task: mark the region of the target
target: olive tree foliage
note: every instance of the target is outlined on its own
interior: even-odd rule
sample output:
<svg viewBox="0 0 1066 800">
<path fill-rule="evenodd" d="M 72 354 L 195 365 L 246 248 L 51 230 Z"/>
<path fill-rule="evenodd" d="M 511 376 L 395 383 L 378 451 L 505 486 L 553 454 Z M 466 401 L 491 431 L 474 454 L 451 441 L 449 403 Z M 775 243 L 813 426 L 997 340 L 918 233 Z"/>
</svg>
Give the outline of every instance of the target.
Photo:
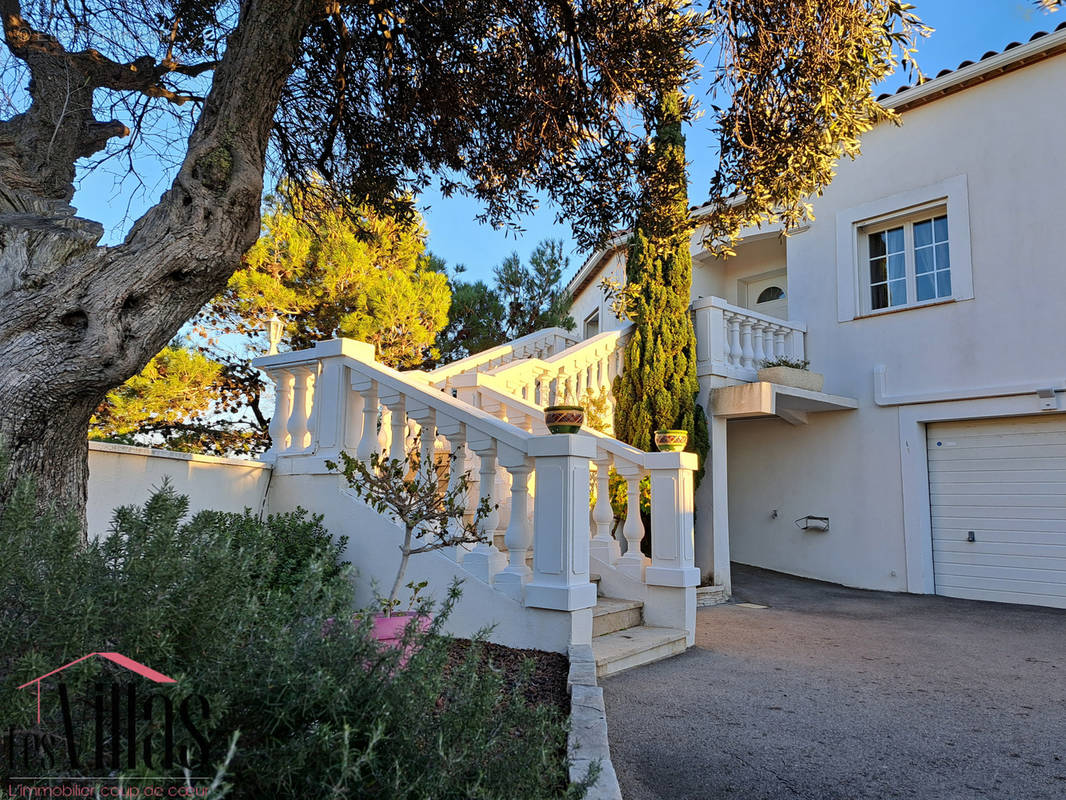
<svg viewBox="0 0 1066 800">
<path fill-rule="evenodd" d="M 899 68 L 915 70 L 916 39 L 930 31 L 915 14 L 913 6 L 901 0 L 710 0 L 709 9 L 715 20 L 714 43 L 718 57 L 711 88 L 710 108 L 714 111 L 721 163 L 711 182 L 709 201 L 693 222 L 707 224 L 706 242 L 720 255 L 731 255 L 741 229 L 776 218 L 789 230 L 813 218 L 809 198 L 819 195 L 832 179 L 838 158 L 858 156 L 861 135 L 884 121 L 900 122 L 897 114 L 877 103 L 872 87 Z"/>
<path fill-rule="evenodd" d="M 663 85 L 687 81 L 697 67 L 691 51 L 705 35 L 705 18 L 664 0 L 374 0 L 78 0 L 0 0 L 6 50 L 0 73 L 4 102 L 0 131 L 0 433 L 9 444 L 12 472 L 36 474 L 59 501 L 83 509 L 87 474 L 86 433 L 91 415 L 109 390 L 137 373 L 207 301 L 219 293 L 258 234 L 265 173 L 313 189 L 339 201 L 399 216 L 412 210 L 411 196 L 437 179 L 446 194 L 462 192 L 481 201 L 484 220 L 503 225 L 535 206 L 538 193 L 550 194 L 584 243 L 597 242 L 633 201 L 634 158 L 641 139 L 627 114 Z M 102 226 L 77 215 L 71 204 L 75 180 L 88 167 L 123 157 L 132 167 L 151 154 L 172 168 L 165 191 L 115 246 L 101 246 Z"/>
</svg>

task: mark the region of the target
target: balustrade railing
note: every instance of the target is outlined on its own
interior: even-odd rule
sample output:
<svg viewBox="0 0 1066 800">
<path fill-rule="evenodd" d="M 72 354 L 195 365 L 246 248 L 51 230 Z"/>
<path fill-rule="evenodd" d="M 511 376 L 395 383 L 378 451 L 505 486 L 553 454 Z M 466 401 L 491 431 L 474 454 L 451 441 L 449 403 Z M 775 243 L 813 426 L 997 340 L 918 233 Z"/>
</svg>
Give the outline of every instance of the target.
<svg viewBox="0 0 1066 800">
<path fill-rule="evenodd" d="M 437 389 L 424 379 L 376 363 L 371 345 L 349 340 L 320 342 L 314 349 L 263 357 L 253 362 L 273 379 L 277 388 L 276 409 L 270 427 L 277 474 L 324 472 L 323 460 L 336 459 L 342 449 L 367 462 L 375 451 L 399 458 L 420 434 L 425 455 L 442 450 L 456 454 L 448 480 L 453 484 L 463 472 L 470 471 L 471 509 L 482 496 L 496 508 L 483 524 L 484 541 L 470 550 L 458 549 L 450 555 L 462 568 L 527 606 L 567 611 L 595 606 L 595 588 L 589 581 L 590 554 L 647 587 L 687 588 L 698 584 L 698 572 L 693 566 L 693 474 L 697 456 L 687 453 L 645 453 L 603 434 L 545 435 L 541 404 L 513 395 L 498 373 L 470 373 L 453 392 Z M 612 368 L 604 365 L 619 350 L 619 334 L 602 338 L 585 361 L 571 362 L 570 368 L 585 369 L 582 391 L 604 384 Z M 624 547 L 612 535 L 609 475 L 611 468 L 627 483 L 628 511 L 621 529 Z M 653 536 L 650 560 L 641 554 L 640 480 L 650 476 Z M 590 482 L 594 476 L 597 496 L 590 512 Z M 588 371 L 595 364 L 596 380 Z"/>
<path fill-rule="evenodd" d="M 595 455 L 592 460 L 595 499 L 589 524 L 590 554 L 604 564 L 611 565 L 630 578 L 648 584 L 680 587 L 697 585 L 700 577 L 693 560 L 693 476 L 698 462 L 695 453 L 645 452 L 593 429 L 583 428 L 581 435 L 595 443 Z M 535 433 L 546 431 L 540 407 L 499 388 L 491 373 L 471 377 L 462 391 L 466 401 L 491 410 Z M 646 533 L 640 513 L 641 481 L 650 478 L 652 528 L 664 534 L 651 537 L 652 558 L 643 557 L 642 544 Z M 619 525 L 620 539 L 611 533 L 616 521 L 610 498 L 610 474 L 612 470 L 625 483 L 626 505 L 625 515 Z"/>
<path fill-rule="evenodd" d="M 516 361 L 538 358 L 547 358 L 562 351 L 578 342 L 577 337 L 571 332 L 558 327 L 553 327 L 539 330 L 499 346 L 482 351 L 424 373 L 430 383 L 438 388 L 448 388 L 453 377 L 469 372 L 481 372 L 491 370 Z"/>
<path fill-rule="evenodd" d="M 609 392 L 614 379 L 621 371 L 625 344 L 628 340 L 632 325 L 621 330 L 605 332 L 584 340 L 546 358 L 531 358 L 512 362 L 485 372 L 494 378 L 499 386 L 539 408 L 563 402 L 582 403 L 586 396 Z"/>
<path fill-rule="evenodd" d="M 691 305 L 697 337 L 697 370 L 700 375 L 712 375 L 748 381 L 756 381 L 756 373 L 763 362 L 783 357 L 795 360 L 805 360 L 805 325 L 798 322 L 781 320 L 730 304 L 718 297 L 696 299 Z"/>
</svg>

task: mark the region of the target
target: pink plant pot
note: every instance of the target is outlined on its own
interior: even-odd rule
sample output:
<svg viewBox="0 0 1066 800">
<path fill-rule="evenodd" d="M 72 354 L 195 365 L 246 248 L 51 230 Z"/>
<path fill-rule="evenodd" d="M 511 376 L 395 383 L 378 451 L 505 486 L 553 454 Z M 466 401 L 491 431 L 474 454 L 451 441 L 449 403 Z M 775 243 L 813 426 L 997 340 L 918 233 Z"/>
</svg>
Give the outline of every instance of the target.
<svg viewBox="0 0 1066 800">
<path fill-rule="evenodd" d="M 398 648 L 402 642 L 405 633 L 409 625 L 415 624 L 418 631 L 423 632 L 427 631 L 432 623 L 432 618 L 426 615 L 421 615 L 411 612 L 401 612 L 386 616 L 376 613 L 373 618 L 371 634 L 383 647 Z M 400 666 L 405 666 L 415 648 L 413 642 L 405 648 L 400 660 Z"/>
</svg>

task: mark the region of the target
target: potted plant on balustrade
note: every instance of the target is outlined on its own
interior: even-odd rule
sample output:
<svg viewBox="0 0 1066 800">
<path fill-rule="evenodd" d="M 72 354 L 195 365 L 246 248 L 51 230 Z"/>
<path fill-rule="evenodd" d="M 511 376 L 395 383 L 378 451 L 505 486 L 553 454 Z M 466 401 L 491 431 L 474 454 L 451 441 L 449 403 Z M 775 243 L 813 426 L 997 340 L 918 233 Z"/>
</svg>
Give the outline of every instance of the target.
<svg viewBox="0 0 1066 800">
<path fill-rule="evenodd" d="M 381 612 L 374 615 L 372 631 L 375 638 L 384 644 L 394 646 L 403 640 L 408 626 L 415 621 L 420 630 L 426 630 L 432 620 L 416 610 L 417 596 L 426 583 L 407 583 L 412 592 L 409 611 L 399 613 L 399 595 L 411 556 L 455 546 L 486 542 L 480 530 L 481 524 L 494 508 L 484 496 L 468 515 L 467 506 L 470 473 L 465 472 L 452 482 L 445 480 L 456 458 L 456 453 L 438 453 L 424 464 L 421 454 L 421 438 L 419 434 L 403 459 L 393 459 L 376 452 L 372 453 L 368 464 L 341 451 L 342 467 L 340 471 L 355 494 L 379 513 L 399 524 L 403 530 L 398 569 L 388 596 L 380 599 Z M 328 469 L 338 471 L 336 462 L 326 461 Z"/>
<path fill-rule="evenodd" d="M 571 392 L 567 388 L 563 404 L 549 405 L 544 410 L 544 416 L 545 424 L 552 434 L 577 434 L 585 422 L 586 408 L 582 405 L 573 404 Z"/>
<path fill-rule="evenodd" d="M 819 373 L 812 372 L 808 369 L 810 361 L 806 360 L 780 357 L 774 359 L 761 362 L 761 366 L 757 373 L 758 380 L 816 392 L 820 392 L 824 384 L 824 376 Z"/>
</svg>

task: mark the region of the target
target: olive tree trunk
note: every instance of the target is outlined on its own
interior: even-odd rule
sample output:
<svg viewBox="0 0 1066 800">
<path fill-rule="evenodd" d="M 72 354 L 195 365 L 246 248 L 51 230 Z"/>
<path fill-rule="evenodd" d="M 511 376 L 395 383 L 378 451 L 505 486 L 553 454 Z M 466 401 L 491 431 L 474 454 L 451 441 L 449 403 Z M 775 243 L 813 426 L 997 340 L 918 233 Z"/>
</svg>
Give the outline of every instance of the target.
<svg viewBox="0 0 1066 800">
<path fill-rule="evenodd" d="M 31 106 L 26 112 L 0 123 L 0 436 L 11 460 L 11 475 L 37 475 L 43 502 L 62 504 L 84 517 L 87 479 L 87 433 L 89 418 L 107 391 L 138 372 L 226 282 L 258 234 L 265 158 L 274 111 L 297 56 L 314 5 L 306 0 L 248 0 L 213 79 L 176 178 L 157 204 L 136 221 L 123 244 L 99 247 L 102 226 L 76 216 L 71 201 L 75 160 L 102 149 L 110 137 L 129 133 L 119 121 L 100 122 L 92 118 L 92 92 L 96 87 L 126 88 L 131 67 L 69 51 L 24 21 L 17 0 L 0 0 L 6 44 L 31 69 Z M 0 475 L 0 505 L 13 484 Z"/>
</svg>

